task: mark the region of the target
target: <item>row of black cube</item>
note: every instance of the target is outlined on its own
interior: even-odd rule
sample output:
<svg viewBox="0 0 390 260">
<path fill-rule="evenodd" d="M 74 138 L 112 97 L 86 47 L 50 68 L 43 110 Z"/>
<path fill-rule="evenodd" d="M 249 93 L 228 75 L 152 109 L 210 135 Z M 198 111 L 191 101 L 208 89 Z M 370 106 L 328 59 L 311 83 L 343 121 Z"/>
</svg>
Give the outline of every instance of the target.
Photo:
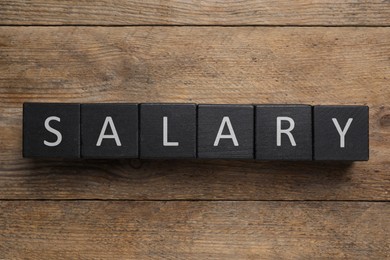
<svg viewBox="0 0 390 260">
<path fill-rule="evenodd" d="M 93 104 L 53 103 L 25 103 L 23 110 L 23 156 L 33 158 L 41 157 L 78 158 L 208 158 L 274 160 L 368 160 L 368 106 L 320 106 L 298 105 L 216 105 L 176 104 L 135 104 L 115 103 Z"/>
</svg>

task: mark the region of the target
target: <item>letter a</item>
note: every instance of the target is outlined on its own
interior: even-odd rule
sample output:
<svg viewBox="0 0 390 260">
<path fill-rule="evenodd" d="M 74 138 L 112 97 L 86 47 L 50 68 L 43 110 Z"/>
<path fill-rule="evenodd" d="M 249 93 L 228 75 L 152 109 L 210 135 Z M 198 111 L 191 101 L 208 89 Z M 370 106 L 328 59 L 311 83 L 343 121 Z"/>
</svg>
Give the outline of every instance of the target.
<svg viewBox="0 0 390 260">
<path fill-rule="evenodd" d="M 222 121 L 217 135 L 214 144 L 214 146 L 218 146 L 221 138 L 225 138 L 232 139 L 234 146 L 239 146 L 235 133 L 231 124 L 230 119 L 229 117 L 225 116 Z M 227 135 L 223 135 L 222 133 L 224 129 L 225 125 L 226 124 L 229 130 L 229 134 Z"/>
<path fill-rule="evenodd" d="M 106 138 L 115 139 L 116 144 L 117 146 L 121 146 L 121 143 L 118 135 L 114 124 L 112 119 L 109 115 L 105 120 L 100 134 L 97 142 L 96 146 L 101 146 L 102 140 Z M 109 124 L 112 131 L 112 133 L 111 135 L 107 135 L 105 134 L 108 123 Z"/>
</svg>

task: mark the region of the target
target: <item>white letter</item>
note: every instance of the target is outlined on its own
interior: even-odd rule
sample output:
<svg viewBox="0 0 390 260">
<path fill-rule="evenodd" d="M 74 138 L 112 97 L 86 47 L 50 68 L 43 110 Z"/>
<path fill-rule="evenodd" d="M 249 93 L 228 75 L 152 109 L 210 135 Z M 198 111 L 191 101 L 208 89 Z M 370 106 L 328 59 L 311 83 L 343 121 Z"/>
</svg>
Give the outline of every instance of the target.
<svg viewBox="0 0 390 260">
<path fill-rule="evenodd" d="M 179 146 L 179 142 L 169 142 L 168 139 L 168 119 L 165 115 L 163 118 L 163 146 Z"/>
<path fill-rule="evenodd" d="M 343 130 L 341 130 L 341 128 L 336 118 L 332 118 L 332 120 L 340 136 L 340 148 L 345 148 L 345 136 L 353 120 L 353 118 L 349 118 Z"/>
<path fill-rule="evenodd" d="M 56 135 L 57 136 L 57 140 L 54 142 L 49 142 L 45 140 L 44 139 L 44 144 L 47 146 L 56 146 L 60 144 L 62 140 L 62 136 L 60 132 L 57 130 L 52 128 L 49 124 L 50 121 L 54 120 L 60 122 L 60 118 L 55 116 L 51 116 L 47 118 L 44 123 L 45 128 L 50 132 Z"/>
<path fill-rule="evenodd" d="M 237 139 L 231 124 L 230 119 L 229 117 L 225 116 L 222 121 L 216 138 L 214 144 L 214 146 L 218 146 L 219 142 L 221 138 L 228 138 L 232 139 L 234 146 L 239 146 Z M 222 135 L 222 134 L 225 124 L 227 124 L 229 130 L 229 134 L 227 135 Z"/>
<path fill-rule="evenodd" d="M 101 146 L 101 145 L 103 138 L 114 138 L 117 146 L 121 146 L 121 143 L 118 135 L 114 124 L 112 119 L 109 115 L 105 120 L 100 134 L 97 142 L 96 146 Z M 106 135 L 105 132 L 108 124 L 110 124 L 111 129 L 112 131 L 112 135 Z"/>
<path fill-rule="evenodd" d="M 277 117 L 277 146 L 281 146 L 281 134 L 287 134 L 287 135 L 289 138 L 292 145 L 292 146 L 296 146 L 296 143 L 294 138 L 291 132 L 294 128 L 295 127 L 295 123 L 293 119 L 289 117 Z M 290 125 L 288 129 L 281 129 L 281 121 L 283 120 L 287 121 L 291 124 Z"/>
</svg>

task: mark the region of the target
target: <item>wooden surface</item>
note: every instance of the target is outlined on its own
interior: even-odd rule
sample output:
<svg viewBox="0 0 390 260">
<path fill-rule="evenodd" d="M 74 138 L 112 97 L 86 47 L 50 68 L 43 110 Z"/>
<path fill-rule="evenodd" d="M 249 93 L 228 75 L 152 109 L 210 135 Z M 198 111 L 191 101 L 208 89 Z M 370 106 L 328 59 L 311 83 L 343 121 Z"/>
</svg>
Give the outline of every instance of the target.
<svg viewBox="0 0 390 260">
<path fill-rule="evenodd" d="M 386 203 L 364 202 L 349 203 L 343 202 L 185 202 L 73 201 L 15 201 L 0 203 L 0 222 L 0 258 L 5 259 L 25 258 L 46 259 L 104 258 L 109 259 L 253 259 L 275 258 L 280 259 L 307 259 L 318 258 L 385 259 L 389 257 L 390 209 Z"/>
<path fill-rule="evenodd" d="M 389 259 L 390 178 L 390 1 L 382 1 L 182 1 L 0 1 L 0 259 L 104 258 L 109 259 L 208 259 L 319 258 Z M 27 101 L 60 102 L 163 102 L 244 104 L 248 103 L 351 104 L 370 106 L 370 160 L 366 162 L 347 163 L 305 162 L 262 162 L 238 160 L 39 160 L 23 159 L 21 155 L 22 129 L 22 103 Z"/>
<path fill-rule="evenodd" d="M 105 27 L 7 27 L 0 30 L 2 50 L 1 55 L 0 79 L 1 98 L 0 111 L 3 118 L 0 125 L 5 145 L 0 151 L 0 197 L 8 199 L 71 199 L 159 199 L 308 200 L 389 200 L 390 134 L 389 80 L 390 74 L 390 28 L 282 28 L 148 27 L 109 28 Z M 57 161 L 31 160 L 21 158 L 22 101 L 65 102 L 185 102 L 208 103 L 289 103 L 326 104 L 357 104 L 370 106 L 370 161 L 354 163 L 284 162 L 170 160 Z"/>
<path fill-rule="evenodd" d="M 67 25 L 71 24 L 76 25 L 175 25 L 325 25 L 338 26 L 342 25 L 369 26 L 390 26 L 390 2 L 386 0 L 357 0 L 351 1 L 329 0 L 322 1 L 290 0 L 207 0 L 198 1 L 194 0 L 118 0 L 114 1 L 104 0 L 91 1 L 67 0 L 1 0 L 0 5 L 0 24 L 21 25 Z"/>
</svg>

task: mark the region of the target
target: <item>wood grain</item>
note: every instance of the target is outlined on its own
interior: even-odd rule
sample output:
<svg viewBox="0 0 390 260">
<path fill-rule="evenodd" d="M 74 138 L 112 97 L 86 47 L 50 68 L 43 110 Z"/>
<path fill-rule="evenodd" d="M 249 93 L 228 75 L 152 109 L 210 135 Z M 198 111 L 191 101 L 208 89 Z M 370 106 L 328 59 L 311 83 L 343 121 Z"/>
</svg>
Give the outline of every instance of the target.
<svg viewBox="0 0 390 260">
<path fill-rule="evenodd" d="M 297 1 L 283 0 L 279 1 L 267 0 L 244 0 L 240 1 L 232 0 L 207 0 L 203 1 L 169 0 L 162 1 L 156 0 L 147 1 L 137 0 L 123 0 L 111 1 L 107 0 L 89 1 L 67 0 L 34 0 L 30 1 L 16 0 L 2 0 L 0 4 L 0 24 L 37 25 L 169 25 L 310 25 L 337 25 L 390 26 L 390 2 L 381 0 L 365 1 L 340 1 L 336 0 L 316 1 L 301 0 Z"/>
<path fill-rule="evenodd" d="M 62 201 L 32 201 L 27 203 L 23 201 L 4 202 L 0 203 L 0 259 L 64 259 L 184 259 L 305 259 L 312 258 L 385 259 L 390 255 L 390 225 L 389 221 L 390 203 L 338 202 L 174 202 Z"/>
<path fill-rule="evenodd" d="M 208 0 L 200 1 L 174 0 L 159 1 L 121 0 L 114 1 L 38 0 L 2 0 L 0 4 L 0 259 L 310 259 L 314 258 L 390 259 L 390 105 L 390 1 L 335 1 Z M 354 104 L 370 106 L 370 161 L 357 163 L 228 161 L 220 160 L 34 160 L 22 158 L 22 103 L 27 101 L 58 102 L 156 102 L 252 104 Z"/>
<path fill-rule="evenodd" d="M 323 28 L 249 27 L 69 27 L 0 27 L 0 199 L 94 199 L 169 200 L 173 199 L 242 200 L 389 200 L 390 177 L 389 173 L 390 163 L 390 28 Z M 206 103 L 266 103 L 349 104 L 368 105 L 370 109 L 370 161 L 350 164 L 338 163 L 282 162 L 179 160 L 135 160 L 89 161 L 28 160 L 21 157 L 21 141 L 22 103 L 27 101 L 58 102 L 179 102 Z"/>
</svg>

